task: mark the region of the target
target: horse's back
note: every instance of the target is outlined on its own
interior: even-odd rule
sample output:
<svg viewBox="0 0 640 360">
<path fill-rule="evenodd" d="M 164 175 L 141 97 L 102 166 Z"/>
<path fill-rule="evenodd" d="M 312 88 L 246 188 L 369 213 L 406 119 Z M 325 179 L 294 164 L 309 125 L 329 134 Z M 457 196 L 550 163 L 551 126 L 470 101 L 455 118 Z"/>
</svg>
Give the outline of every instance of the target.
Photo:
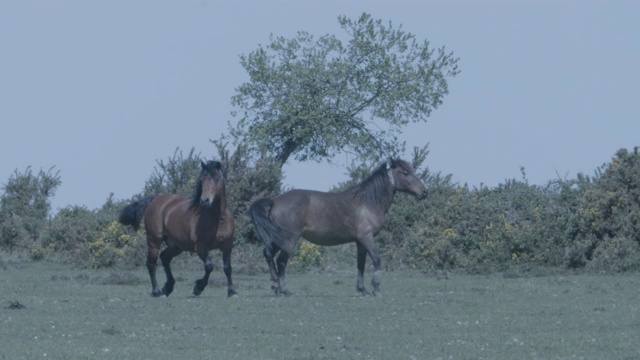
<svg viewBox="0 0 640 360">
<path fill-rule="evenodd" d="M 158 217 L 161 218 L 165 218 L 168 213 L 172 213 L 177 210 L 178 211 L 186 212 L 188 208 L 189 204 L 189 199 L 175 194 L 162 194 L 155 197 L 148 207 L 145 213 L 145 218 L 149 217 L 152 218 Z"/>
<path fill-rule="evenodd" d="M 273 199 L 272 216 L 274 212 L 284 212 L 291 215 L 292 211 L 300 216 L 306 215 L 307 211 L 333 211 L 336 207 L 341 208 L 350 207 L 351 205 L 345 202 L 342 198 L 339 193 L 330 193 L 312 190 L 294 189 L 280 195 Z"/>
<path fill-rule="evenodd" d="M 310 191 L 306 190 L 301 190 L 295 189 L 282 194 L 274 198 L 273 199 L 273 205 L 270 212 L 272 219 L 281 226 L 295 231 L 303 227 L 307 209 L 308 209 L 310 201 Z"/>
<path fill-rule="evenodd" d="M 274 204 L 271 210 L 271 215 L 275 222 L 292 232 L 300 235 L 311 242 L 322 245 L 335 245 L 355 240 L 357 229 L 354 225 L 357 214 L 357 205 L 342 193 L 331 193 L 309 190 L 299 190 L 295 189 L 283 194 L 273 199 Z"/>
</svg>

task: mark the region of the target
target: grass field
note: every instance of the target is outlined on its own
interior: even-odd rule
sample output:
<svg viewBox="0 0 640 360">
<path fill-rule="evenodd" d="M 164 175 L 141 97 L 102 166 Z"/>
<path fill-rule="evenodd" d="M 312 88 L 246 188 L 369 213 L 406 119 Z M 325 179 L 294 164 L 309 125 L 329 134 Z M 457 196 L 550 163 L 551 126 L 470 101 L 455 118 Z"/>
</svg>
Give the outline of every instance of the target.
<svg viewBox="0 0 640 360">
<path fill-rule="evenodd" d="M 560 275 L 533 277 L 452 275 L 438 278 L 411 271 L 385 272 L 382 281 L 383 298 L 357 297 L 355 293 L 355 271 L 336 272 L 321 274 L 290 274 L 288 284 L 295 296 L 279 299 L 271 292 L 267 274 L 251 275 L 237 274 L 234 278 L 239 297 L 227 299 L 224 278 L 219 270 L 214 272 L 211 286 L 198 298 L 191 295 L 193 281 L 202 274 L 198 265 L 175 268 L 178 281 L 171 297 L 152 298 L 145 268 L 133 271 L 84 270 L 48 263 L 5 261 L 0 269 L 0 359 L 376 359 L 640 359 L 640 274 L 608 275 Z M 10 303 L 16 301 L 25 306 L 21 309 L 10 309 Z"/>
</svg>

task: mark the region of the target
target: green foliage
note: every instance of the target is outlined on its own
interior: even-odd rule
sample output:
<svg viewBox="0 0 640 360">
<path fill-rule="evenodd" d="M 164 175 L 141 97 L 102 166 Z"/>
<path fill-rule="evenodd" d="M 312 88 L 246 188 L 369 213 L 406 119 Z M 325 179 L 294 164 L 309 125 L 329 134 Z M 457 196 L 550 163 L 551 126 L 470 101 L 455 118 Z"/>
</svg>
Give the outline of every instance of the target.
<svg viewBox="0 0 640 360">
<path fill-rule="evenodd" d="M 640 241 L 640 155 L 636 146 L 631 153 L 626 149 L 621 149 L 616 153 L 611 162 L 598 169 L 592 186 L 585 191 L 576 210 L 576 215 L 573 220 L 572 233 L 576 241 L 576 245 L 572 249 L 573 260 L 571 264 L 574 267 L 599 264 L 606 269 L 623 270 L 640 267 L 638 248 Z"/>
<path fill-rule="evenodd" d="M 429 195 L 424 201 L 417 201 L 412 197 L 398 194 L 385 220 L 385 224 L 377 239 L 383 253 L 387 254 L 388 266 L 408 266 L 425 270 L 439 270 L 458 269 L 473 273 L 507 269 L 524 264 L 539 266 L 565 266 L 566 260 L 565 248 L 570 242 L 568 226 L 580 192 L 575 183 L 559 180 L 550 182 L 544 186 L 529 185 L 523 172 L 523 180 L 509 180 L 493 189 L 484 186 L 474 189 L 451 183 L 451 176 L 430 173 L 428 168 L 418 172 L 429 189 Z M 426 156 L 427 150 L 421 152 Z"/>
<path fill-rule="evenodd" d="M 95 212 L 79 206 L 68 206 L 60 210 L 52 220 L 44 231 L 41 240 L 31 249 L 31 256 L 34 258 L 49 258 L 53 255 L 62 255 L 70 258 L 74 258 L 78 255 L 78 251 L 81 246 L 92 239 L 96 234 L 98 226 Z"/>
<path fill-rule="evenodd" d="M 53 172 L 53 167 L 46 172 L 41 170 L 35 175 L 28 166 L 24 172 L 15 171 L 3 187 L 3 193 L 0 199 L 0 247 L 7 249 L 12 249 L 16 247 L 26 249 L 32 246 L 37 240 L 42 230 L 45 226 L 50 209 L 50 200 L 54 195 L 57 188 L 61 183 L 59 171 Z"/>
<path fill-rule="evenodd" d="M 424 179 L 430 189 L 429 198 L 420 202 L 398 196 L 387 217 L 384 228 L 378 236 L 378 241 L 387 254 L 392 266 L 400 264 L 425 270 L 458 269 L 473 273 L 508 269 L 512 267 L 582 267 L 610 271 L 624 271 L 640 268 L 640 158 L 637 147 L 632 153 L 624 149 L 618 151 L 612 162 L 599 170 L 594 180 L 579 174 L 575 180 L 553 180 L 542 186 L 528 184 L 524 171 L 522 180 L 509 180 L 492 189 L 483 186 L 472 190 L 449 183 L 448 178 L 437 176 Z"/>
<path fill-rule="evenodd" d="M 42 259 L 66 259 L 79 266 L 91 266 L 92 257 L 88 248 L 90 243 L 99 237 L 102 231 L 116 218 L 119 211 L 124 205 L 124 201 L 114 201 L 112 193 L 101 208 L 92 210 L 79 206 L 68 206 L 59 210 L 57 214 L 48 222 L 37 242 L 33 244 L 29 250 L 31 258 L 35 260 Z"/>
<path fill-rule="evenodd" d="M 315 270 L 324 270 L 325 266 L 324 255 L 325 247 L 319 246 L 303 240 L 300 243 L 297 249 L 297 252 L 290 262 L 292 268 L 304 271 Z"/>
<path fill-rule="evenodd" d="M 373 19 L 369 14 L 364 13 L 355 21 L 340 15 L 338 22 L 347 37 L 344 41 L 333 35 L 325 35 L 318 38 L 301 31 L 292 39 L 271 36 L 271 43 L 241 57 L 241 63 L 251 79 L 240 86 L 231 103 L 240 110 L 238 122 L 230 130 L 235 140 L 252 146 L 252 150 L 273 157 L 282 165 L 292 156 L 299 160 L 329 160 L 339 153 L 350 150 L 361 158 L 376 161 L 383 157 L 402 152 L 405 144 L 398 139 L 404 126 L 411 122 L 425 121 L 433 109 L 437 108 L 448 93 L 447 77 L 458 75 L 457 59 L 443 48 L 432 49 L 428 41 L 419 41 L 416 36 L 388 23 Z"/>
<path fill-rule="evenodd" d="M 522 179 L 509 179 L 494 188 L 483 186 L 473 189 L 453 183 L 450 175 L 434 174 L 424 165 L 429 151 L 427 146 L 414 149 L 412 162 L 418 175 L 429 188 L 429 196 L 420 202 L 410 195 L 398 193 L 376 240 L 387 268 L 407 267 L 428 271 L 450 270 L 473 273 L 540 268 L 584 268 L 592 270 L 619 272 L 640 269 L 640 156 L 638 148 L 618 150 L 611 162 L 600 167 L 592 178 L 580 174 L 574 179 L 555 179 L 543 185 L 530 185 L 522 168 Z M 0 234 L 3 248 L 25 250 L 32 259 L 69 260 L 80 267 L 140 266 L 145 258 L 144 230 L 134 233 L 115 222 L 119 212 L 129 200 L 115 201 L 111 195 L 100 209 L 91 210 L 78 206 L 67 206 L 48 219 L 49 199 L 61 181 L 57 173 L 41 172 L 35 176 L 29 168 L 23 173 L 15 172 L 3 189 L 0 206 Z M 282 171 L 278 162 L 267 156 L 256 159 L 248 146 L 239 145 L 231 152 L 225 138 L 213 142 L 226 171 L 228 201 L 235 215 L 237 249 L 234 253 L 234 263 L 247 271 L 257 272 L 256 263 L 262 261 L 259 248 L 254 245 L 255 233 L 246 212 L 250 204 L 259 197 L 273 197 L 281 192 Z M 193 150 L 185 157 L 177 150 L 167 162 L 160 162 L 145 187 L 147 191 L 173 191 L 185 194 L 192 191 L 200 160 Z M 352 265 L 355 261 L 355 247 L 349 246 L 339 253 L 302 241 L 291 261 L 294 269 L 305 271 L 336 268 L 336 262 Z M 376 163 L 365 161 L 349 168 L 351 179 L 335 188 L 336 192 L 366 178 Z"/>
<path fill-rule="evenodd" d="M 640 245 L 637 240 L 624 236 L 619 236 L 612 238 L 605 237 L 600 243 L 593 251 L 592 257 L 586 267 L 597 270 L 602 270 L 610 272 L 616 272 L 636 270 L 640 267 Z"/>
<path fill-rule="evenodd" d="M 112 221 L 108 226 L 101 231 L 97 239 L 88 244 L 88 249 L 91 256 L 91 266 L 94 268 L 112 267 L 118 264 L 141 264 L 146 244 L 144 241 L 144 230 L 140 229 L 137 233 L 133 233 L 126 229 L 116 221 Z"/>
<path fill-rule="evenodd" d="M 190 196 L 196 183 L 200 168 L 202 159 L 200 154 L 196 154 L 194 147 L 190 151 L 186 158 L 178 147 L 174 152 L 173 156 L 168 158 L 166 162 L 162 160 L 158 160 L 153 173 L 146 183 L 144 190 L 144 194 L 149 195 L 168 193 L 178 194 L 184 196 Z"/>
</svg>

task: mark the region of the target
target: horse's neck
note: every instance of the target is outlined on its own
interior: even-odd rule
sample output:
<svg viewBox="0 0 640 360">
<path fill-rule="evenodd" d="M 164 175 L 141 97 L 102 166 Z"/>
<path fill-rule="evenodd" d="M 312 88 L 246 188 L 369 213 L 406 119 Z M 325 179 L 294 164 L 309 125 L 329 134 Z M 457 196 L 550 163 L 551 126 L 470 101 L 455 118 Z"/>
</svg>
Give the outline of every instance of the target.
<svg viewBox="0 0 640 360">
<path fill-rule="evenodd" d="M 385 189 L 375 189 L 385 193 L 375 194 L 380 196 L 375 196 L 366 200 L 366 202 L 372 205 L 381 209 L 383 216 L 387 213 L 390 208 L 394 198 L 395 194 L 395 187 L 392 182 L 386 183 L 385 181 Z"/>
<path fill-rule="evenodd" d="M 216 199 L 211 207 L 207 207 L 199 206 L 199 211 L 200 217 L 219 219 L 223 214 L 224 210 L 226 206 L 226 201 L 223 199 Z"/>
<path fill-rule="evenodd" d="M 386 201 L 384 201 L 384 204 L 380 204 L 383 209 L 383 213 L 386 214 L 389 210 L 394 199 L 395 195 L 395 187 L 392 185 L 389 186 L 391 187 L 386 190 L 391 194 L 386 198 Z"/>
</svg>

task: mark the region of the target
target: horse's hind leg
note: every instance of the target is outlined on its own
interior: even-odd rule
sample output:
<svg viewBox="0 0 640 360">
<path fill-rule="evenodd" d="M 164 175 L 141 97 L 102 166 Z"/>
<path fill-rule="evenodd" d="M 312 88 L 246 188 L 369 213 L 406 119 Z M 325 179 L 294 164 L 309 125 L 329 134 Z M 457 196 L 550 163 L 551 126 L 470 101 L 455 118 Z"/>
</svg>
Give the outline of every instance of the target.
<svg viewBox="0 0 640 360">
<path fill-rule="evenodd" d="M 167 279 L 165 284 L 160 293 L 169 296 L 172 292 L 174 287 L 175 281 L 170 266 L 171 259 L 179 254 L 183 251 L 175 247 L 167 247 L 160 253 L 160 257 L 166 274 Z"/>
<path fill-rule="evenodd" d="M 226 249 L 222 251 L 223 265 L 223 269 L 227 279 L 227 284 L 228 296 L 231 297 L 237 294 L 234 287 L 231 276 L 232 272 L 231 261 L 230 262 L 231 254 L 231 249 Z"/>
<path fill-rule="evenodd" d="M 202 246 L 203 247 L 198 247 L 197 253 L 201 260 L 203 261 L 204 265 L 205 274 L 204 274 L 203 278 L 196 280 L 193 290 L 193 294 L 197 296 L 200 295 L 208 283 L 210 274 L 213 269 L 213 265 L 211 261 L 206 247 Z"/>
<path fill-rule="evenodd" d="M 147 259 L 147 263 L 146 263 L 150 277 L 151 282 L 152 286 L 152 295 L 156 297 L 160 296 L 164 293 L 158 286 L 156 276 L 156 267 L 159 250 L 156 246 L 149 245 Z"/>
<path fill-rule="evenodd" d="M 282 250 L 279 255 L 277 259 L 278 279 L 278 285 L 276 290 L 275 290 L 278 295 L 282 294 L 286 296 L 290 296 L 291 294 L 286 287 L 285 278 L 285 269 L 290 255 L 286 251 Z"/>
<path fill-rule="evenodd" d="M 271 275 L 271 280 L 275 283 L 279 282 L 278 281 L 278 275 L 275 264 L 274 260 L 274 256 L 277 252 L 278 251 L 272 248 L 265 247 L 263 250 L 263 254 L 269 267 Z"/>
</svg>

